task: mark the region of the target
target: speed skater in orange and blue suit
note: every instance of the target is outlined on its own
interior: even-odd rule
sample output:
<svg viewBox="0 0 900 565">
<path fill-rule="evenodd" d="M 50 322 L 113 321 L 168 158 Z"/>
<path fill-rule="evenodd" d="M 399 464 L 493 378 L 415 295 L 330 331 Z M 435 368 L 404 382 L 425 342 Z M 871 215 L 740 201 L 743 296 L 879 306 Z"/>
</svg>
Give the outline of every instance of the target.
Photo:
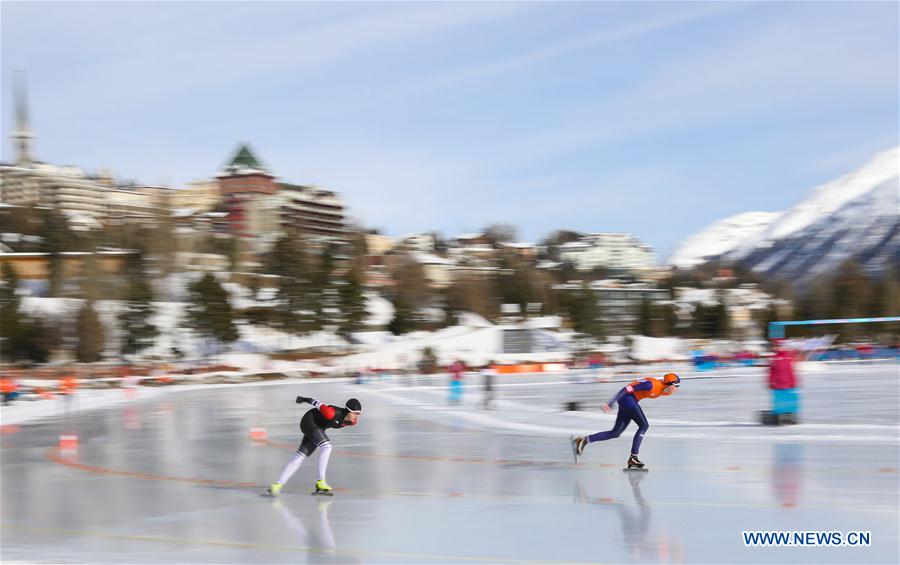
<svg viewBox="0 0 900 565">
<path fill-rule="evenodd" d="M 655 398 L 674 394 L 680 386 L 680 379 L 675 373 L 666 373 L 662 380 L 650 377 L 642 380 L 634 381 L 622 388 L 610 402 L 601 406 L 604 412 L 611 412 L 613 404 L 618 404 L 618 411 L 614 426 L 611 430 L 598 432 L 591 435 L 571 438 L 572 447 L 576 463 L 588 444 L 619 437 L 632 420 L 639 426 L 633 438 L 631 453 L 627 463 L 627 468 L 633 470 L 644 469 L 645 465 L 638 458 L 641 442 L 649 426 L 647 419 L 638 402 L 646 398 Z"/>
</svg>

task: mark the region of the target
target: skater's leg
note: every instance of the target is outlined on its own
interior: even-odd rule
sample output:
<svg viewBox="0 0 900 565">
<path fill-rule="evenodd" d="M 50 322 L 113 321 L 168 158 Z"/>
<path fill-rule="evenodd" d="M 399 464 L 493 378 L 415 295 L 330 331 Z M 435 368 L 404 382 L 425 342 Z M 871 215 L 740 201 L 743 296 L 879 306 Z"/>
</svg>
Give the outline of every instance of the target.
<svg viewBox="0 0 900 565">
<path fill-rule="evenodd" d="M 299 452 L 296 452 L 283 470 L 277 481 L 280 485 L 284 485 L 300 467 L 307 457 L 307 456 Z"/>
<path fill-rule="evenodd" d="M 324 481 L 326 477 L 326 472 L 332 449 L 332 444 L 329 440 L 319 445 L 318 468 L 318 479 Z"/>
<path fill-rule="evenodd" d="M 611 430 L 593 434 L 586 437 L 587 442 L 590 443 L 606 440 L 619 437 L 627 426 L 630 420 L 630 412 L 627 408 L 620 406 L 614 426 Z"/>
<path fill-rule="evenodd" d="M 638 455 L 643 438 L 650 425 L 639 405 L 632 410 L 632 420 L 638 425 L 638 429 L 634 436 L 631 453 L 633 455 Z"/>
<path fill-rule="evenodd" d="M 284 485 L 299 468 L 303 463 L 312 453 L 316 448 L 315 442 L 305 435 L 297 451 L 285 467 L 277 481 L 277 484 Z"/>
</svg>

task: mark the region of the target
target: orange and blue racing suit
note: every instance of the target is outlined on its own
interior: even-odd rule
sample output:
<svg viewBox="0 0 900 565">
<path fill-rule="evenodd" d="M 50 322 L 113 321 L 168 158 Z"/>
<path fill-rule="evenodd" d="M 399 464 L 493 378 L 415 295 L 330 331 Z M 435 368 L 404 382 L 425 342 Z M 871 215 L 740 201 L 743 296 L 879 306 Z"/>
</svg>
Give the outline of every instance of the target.
<svg viewBox="0 0 900 565">
<path fill-rule="evenodd" d="M 609 403 L 609 407 L 618 402 L 618 411 L 615 423 L 611 430 L 597 433 L 587 436 L 588 443 L 606 440 L 619 437 L 632 420 L 638 425 L 638 429 L 634 436 L 631 453 L 637 456 L 644 435 L 650 426 L 638 402 L 645 398 L 655 398 L 661 395 L 666 385 L 660 380 L 653 378 L 647 378 L 642 380 L 633 382 L 621 389 Z"/>
</svg>

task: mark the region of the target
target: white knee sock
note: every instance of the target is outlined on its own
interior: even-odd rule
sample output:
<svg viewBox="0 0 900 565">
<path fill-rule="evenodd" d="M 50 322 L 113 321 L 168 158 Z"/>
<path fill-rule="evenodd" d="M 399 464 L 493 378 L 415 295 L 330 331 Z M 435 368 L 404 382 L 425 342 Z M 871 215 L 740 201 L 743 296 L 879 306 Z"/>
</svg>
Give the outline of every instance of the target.
<svg viewBox="0 0 900 565">
<path fill-rule="evenodd" d="M 291 460 L 287 464 L 281 474 L 277 482 L 284 485 L 299 468 L 307 457 L 299 452 L 294 454 Z"/>
<path fill-rule="evenodd" d="M 319 446 L 320 452 L 318 458 L 318 475 L 319 480 L 325 480 L 328 463 L 333 445 L 329 442 L 325 442 Z"/>
</svg>

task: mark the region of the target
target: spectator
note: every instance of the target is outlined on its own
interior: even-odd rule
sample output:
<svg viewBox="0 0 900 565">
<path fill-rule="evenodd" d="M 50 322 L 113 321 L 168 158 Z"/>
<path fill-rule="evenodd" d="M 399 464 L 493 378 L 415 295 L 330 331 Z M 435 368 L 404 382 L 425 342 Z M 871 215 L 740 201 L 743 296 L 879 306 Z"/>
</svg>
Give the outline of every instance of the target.
<svg viewBox="0 0 900 565">
<path fill-rule="evenodd" d="M 462 361 L 456 360 L 449 368 L 450 376 L 449 401 L 450 404 L 460 404 L 462 396 L 462 374 L 465 370 L 465 366 Z"/>
<path fill-rule="evenodd" d="M 769 380 L 769 387 L 773 393 L 773 413 L 779 422 L 784 421 L 795 424 L 799 402 L 798 381 L 794 370 L 795 352 L 789 348 L 783 340 L 773 340 L 775 354 L 770 363 Z"/>
<path fill-rule="evenodd" d="M 17 381 L 12 377 L 7 376 L 0 379 L 0 392 L 2 392 L 2 401 L 3 405 L 8 405 L 18 398 L 19 394 L 18 390 L 19 386 Z"/>
<path fill-rule="evenodd" d="M 482 369 L 481 371 L 484 381 L 484 410 L 490 410 L 494 395 L 494 390 L 493 388 L 496 371 L 493 366 L 493 362 L 489 361 Z"/>
</svg>

